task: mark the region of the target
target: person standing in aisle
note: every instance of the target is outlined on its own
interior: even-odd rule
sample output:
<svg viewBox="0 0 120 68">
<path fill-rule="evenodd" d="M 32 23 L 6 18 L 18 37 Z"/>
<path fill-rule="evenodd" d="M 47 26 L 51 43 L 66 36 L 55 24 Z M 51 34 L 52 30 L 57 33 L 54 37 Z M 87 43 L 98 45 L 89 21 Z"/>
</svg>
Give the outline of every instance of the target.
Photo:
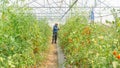
<svg viewBox="0 0 120 68">
<path fill-rule="evenodd" d="M 52 44 L 55 43 L 56 45 L 57 39 L 57 35 L 59 28 L 58 29 L 58 24 L 56 22 L 55 25 L 53 27 L 53 33 L 52 40 Z"/>
</svg>

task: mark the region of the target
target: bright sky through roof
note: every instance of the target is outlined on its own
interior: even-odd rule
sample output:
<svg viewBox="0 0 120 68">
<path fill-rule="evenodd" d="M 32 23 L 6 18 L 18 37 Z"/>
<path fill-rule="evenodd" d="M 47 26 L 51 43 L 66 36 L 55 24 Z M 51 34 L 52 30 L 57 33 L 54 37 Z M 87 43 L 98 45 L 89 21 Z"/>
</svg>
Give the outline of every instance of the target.
<svg viewBox="0 0 120 68">
<path fill-rule="evenodd" d="M 33 9 L 33 13 L 35 13 L 38 18 L 45 17 L 47 17 L 53 20 L 57 19 L 64 15 L 64 14 L 68 9 L 69 8 L 65 8 L 63 7 L 68 7 L 76 0 L 26 0 L 26 2 L 24 2 L 30 6 L 28 7 L 34 7 Z M 96 0 L 96 7 L 110 7 L 112 8 L 105 8 L 107 9 L 101 8 L 96 8 L 94 9 L 95 15 L 95 20 L 98 21 L 102 20 L 102 22 L 105 22 L 105 20 L 109 20 L 110 21 L 114 20 L 113 16 L 109 14 L 111 14 L 111 11 L 109 11 L 113 8 L 111 7 L 118 8 L 120 8 L 120 0 Z M 81 7 L 93 7 L 95 4 L 95 0 L 78 0 L 77 5 Z M 79 8 L 80 12 L 82 10 L 90 11 L 92 9 L 90 8 L 86 8 L 82 9 L 84 8 Z M 64 18 L 70 16 L 67 13 Z M 41 8 L 42 7 L 51 7 L 51 8 Z M 41 7 L 39 8 L 34 8 L 36 7 Z M 57 8 L 52 8 L 53 7 L 55 7 Z M 88 15 L 90 15 L 89 12 Z M 13 1 L 15 0 L 11 0 Z M 101 16 L 103 17 L 100 17 Z"/>
</svg>

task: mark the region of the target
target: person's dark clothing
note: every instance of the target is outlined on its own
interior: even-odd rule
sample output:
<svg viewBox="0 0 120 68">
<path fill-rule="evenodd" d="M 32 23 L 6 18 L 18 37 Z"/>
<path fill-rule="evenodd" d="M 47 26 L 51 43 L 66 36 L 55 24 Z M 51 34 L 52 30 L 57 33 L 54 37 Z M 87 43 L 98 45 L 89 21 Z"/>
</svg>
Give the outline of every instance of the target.
<svg viewBox="0 0 120 68">
<path fill-rule="evenodd" d="M 56 43 L 57 39 L 57 33 L 59 29 L 56 24 L 53 28 L 53 34 L 52 39 L 52 43 Z"/>
<path fill-rule="evenodd" d="M 57 39 L 57 32 L 53 32 L 52 43 L 56 43 Z"/>
<path fill-rule="evenodd" d="M 58 32 L 58 28 L 56 24 L 53 28 L 53 32 Z"/>
</svg>

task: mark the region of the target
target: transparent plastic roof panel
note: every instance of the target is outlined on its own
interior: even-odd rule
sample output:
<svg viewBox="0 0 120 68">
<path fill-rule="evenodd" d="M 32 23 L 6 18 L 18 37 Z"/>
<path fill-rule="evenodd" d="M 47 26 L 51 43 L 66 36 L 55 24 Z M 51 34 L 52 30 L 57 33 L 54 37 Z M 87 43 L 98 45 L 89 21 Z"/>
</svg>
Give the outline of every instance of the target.
<svg viewBox="0 0 120 68">
<path fill-rule="evenodd" d="M 96 20 L 98 21 L 101 20 L 102 17 L 102 21 L 108 20 L 106 19 L 112 20 L 114 19 L 112 15 L 111 11 L 113 8 L 116 9 L 120 9 L 120 0 L 26 0 L 24 4 L 25 4 L 29 7 L 33 9 L 32 12 L 32 13 L 36 15 L 38 19 L 45 18 L 52 20 L 55 19 L 60 20 L 64 20 L 72 15 L 76 15 L 74 14 L 79 13 L 81 15 L 82 13 L 82 15 L 87 17 L 89 19 L 88 17 L 90 16 L 90 12 L 93 11 L 94 11 L 95 19 Z"/>
</svg>

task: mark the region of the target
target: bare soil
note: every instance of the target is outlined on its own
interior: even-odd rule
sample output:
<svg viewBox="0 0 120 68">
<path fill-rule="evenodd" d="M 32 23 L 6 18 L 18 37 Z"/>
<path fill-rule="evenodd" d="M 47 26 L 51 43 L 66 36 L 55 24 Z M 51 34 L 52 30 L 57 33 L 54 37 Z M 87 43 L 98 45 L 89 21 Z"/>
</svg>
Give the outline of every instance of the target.
<svg viewBox="0 0 120 68">
<path fill-rule="evenodd" d="M 58 57 L 57 59 L 58 56 L 57 51 L 56 44 L 50 44 L 50 46 L 45 60 L 42 64 L 41 66 L 37 67 L 38 68 L 58 68 Z"/>
</svg>

